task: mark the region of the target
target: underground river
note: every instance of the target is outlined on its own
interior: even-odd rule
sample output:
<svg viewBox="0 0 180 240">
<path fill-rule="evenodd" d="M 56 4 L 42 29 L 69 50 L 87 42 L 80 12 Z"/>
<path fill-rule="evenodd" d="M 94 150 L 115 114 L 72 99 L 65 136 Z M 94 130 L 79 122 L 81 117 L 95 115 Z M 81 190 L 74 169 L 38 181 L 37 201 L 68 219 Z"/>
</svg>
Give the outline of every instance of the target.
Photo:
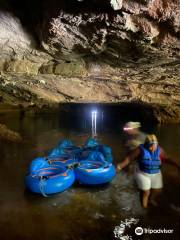
<svg viewBox="0 0 180 240">
<path fill-rule="evenodd" d="M 132 171 L 123 171 L 117 175 L 110 184 L 98 187 L 93 187 L 81 186 L 76 183 L 65 192 L 47 198 L 27 192 L 24 186 L 24 178 L 28 165 L 33 158 L 44 155 L 57 144 L 60 139 L 68 138 L 78 145 L 82 145 L 85 141 L 93 132 L 91 114 L 84 116 L 84 111 L 83 114 L 74 115 L 70 119 L 63 115 L 58 113 L 34 114 L 5 113 L 0 115 L 0 123 L 4 123 L 11 129 L 20 133 L 24 140 L 22 143 L 13 143 L 0 139 L 0 150 L 1 154 L 0 163 L 0 187 L 1 191 L 0 204 L 0 239 L 5 240 L 15 239 L 22 240 L 40 239 L 81 240 L 88 240 L 99 239 L 97 240 L 116 239 L 113 232 L 116 226 L 120 225 L 121 221 L 132 218 L 138 219 L 138 226 L 156 229 L 163 228 L 175 230 L 173 235 L 165 235 L 165 239 L 179 239 L 180 217 L 180 175 L 177 169 L 169 165 L 165 165 L 162 170 L 164 178 L 164 190 L 161 197 L 161 203 L 159 207 L 151 206 L 146 210 L 141 207 L 139 200 L 139 194 L 134 184 Z M 96 133 L 98 139 L 101 143 L 109 145 L 112 149 L 115 164 L 122 160 L 124 155 L 122 125 L 121 120 L 117 118 L 112 124 L 106 121 L 108 113 L 102 111 L 97 117 Z M 148 123 L 142 123 L 144 132 L 153 132 L 157 134 L 160 144 L 176 161 L 180 161 L 180 125 L 176 124 L 172 124 L 149 127 Z M 132 235 L 134 239 L 159 239 L 159 234 L 150 235 L 146 234 L 138 237 L 134 236 L 132 229 L 127 229 L 127 234 Z"/>
</svg>

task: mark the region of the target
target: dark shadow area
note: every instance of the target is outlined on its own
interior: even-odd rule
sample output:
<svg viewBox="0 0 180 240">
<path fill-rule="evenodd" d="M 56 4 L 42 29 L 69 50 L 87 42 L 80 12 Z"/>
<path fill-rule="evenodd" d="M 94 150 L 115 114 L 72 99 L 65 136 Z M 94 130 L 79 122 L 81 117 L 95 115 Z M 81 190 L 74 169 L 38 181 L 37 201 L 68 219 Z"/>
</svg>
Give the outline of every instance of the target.
<svg viewBox="0 0 180 240">
<path fill-rule="evenodd" d="M 0 3 L 0 10 L 7 11 L 12 13 L 18 18 L 19 18 L 23 26 L 26 31 L 32 34 L 37 44 L 39 49 L 43 49 L 43 51 L 47 51 L 41 46 L 42 37 L 45 42 L 47 37 L 48 37 L 50 29 L 49 25 L 53 18 L 57 18 L 62 10 L 66 14 L 70 14 L 74 17 L 79 14 L 83 14 L 82 18 L 86 21 L 88 18 L 88 14 L 101 14 L 101 16 L 88 25 L 85 25 L 83 31 L 83 26 L 79 26 L 80 30 L 79 34 L 84 34 L 86 38 L 92 39 L 92 33 L 97 31 L 97 29 L 104 29 L 108 28 L 106 21 L 109 23 L 114 23 L 116 17 L 122 15 L 120 11 L 114 11 L 110 4 L 110 1 L 106 0 L 90 0 L 92 1 L 85 0 L 81 1 L 75 0 L 65 0 L 61 1 L 53 0 L 34 0 L 30 1 L 16 0 L 8 0 L 6 1 L 2 0 Z M 142 51 L 138 49 L 135 42 L 122 39 L 118 38 L 118 45 L 116 37 L 114 43 L 111 35 L 107 41 L 106 46 L 104 51 L 99 53 L 94 54 L 95 58 L 99 57 L 99 62 L 111 64 L 119 66 L 118 57 L 113 57 L 113 54 L 108 54 L 109 49 L 110 49 L 120 55 L 125 55 L 127 59 L 129 58 L 134 61 L 138 60 L 140 56 Z M 73 49 L 72 52 L 84 58 L 88 61 L 93 61 L 93 54 L 91 46 L 83 48 L 83 46 L 76 44 Z M 67 19 L 63 17 L 61 19 L 62 23 L 64 21 L 68 23 L 69 19 L 67 15 Z M 139 35 L 134 35 L 134 39 L 139 37 Z M 61 48 L 55 43 L 54 47 Z M 105 13 L 108 17 L 108 20 L 106 20 Z M 59 57 L 59 53 L 57 53 L 57 60 Z M 69 26 L 72 24 L 69 22 Z M 109 61 L 105 60 L 109 58 Z M 119 29 L 114 29 L 117 31 Z M 113 29 L 113 25 L 111 28 Z"/>
<path fill-rule="evenodd" d="M 1 0 L 0 3 L 0 10 L 4 12 L 7 12 L 12 14 L 19 19 L 23 27 L 26 32 L 32 35 L 36 43 L 38 48 L 41 48 L 40 43 L 37 31 L 37 27 L 39 23 L 43 21 L 43 14 L 41 5 L 40 1 L 27 1 L 5 0 Z"/>
<path fill-rule="evenodd" d="M 34 24 L 37 24 L 43 21 L 43 17 L 47 16 L 47 12 L 50 17 L 56 17 L 58 13 L 62 10 L 67 13 L 71 13 L 76 14 L 85 12 L 90 13 L 94 12 L 95 13 L 110 13 L 114 12 L 110 5 L 109 1 L 105 0 L 97 0 L 99 1 L 94 0 L 90 1 L 86 0 L 81 1 L 75 0 L 60 0 L 62 1 L 54 0 L 33 0 L 29 1 L 17 0 L 1 0 L 0 3 L 0 9 L 9 11 L 13 12 L 16 16 L 20 18 L 21 22 L 31 28 L 33 28 Z"/>
<path fill-rule="evenodd" d="M 91 117 L 92 111 L 97 111 L 97 124 L 100 120 L 102 126 L 103 124 L 107 129 L 116 130 L 122 127 L 126 122 L 131 121 L 137 121 L 141 122 L 143 127 L 148 131 L 150 131 L 154 128 L 152 127 L 157 124 L 157 120 L 155 114 L 154 116 L 154 111 L 153 107 L 147 104 L 135 103 L 108 104 L 95 104 L 60 104 L 60 110 L 59 115 L 61 120 L 62 115 L 65 120 L 62 124 L 65 126 L 71 126 L 72 121 L 77 127 L 79 123 L 81 126 L 81 121 L 85 120 L 91 124 Z"/>
</svg>

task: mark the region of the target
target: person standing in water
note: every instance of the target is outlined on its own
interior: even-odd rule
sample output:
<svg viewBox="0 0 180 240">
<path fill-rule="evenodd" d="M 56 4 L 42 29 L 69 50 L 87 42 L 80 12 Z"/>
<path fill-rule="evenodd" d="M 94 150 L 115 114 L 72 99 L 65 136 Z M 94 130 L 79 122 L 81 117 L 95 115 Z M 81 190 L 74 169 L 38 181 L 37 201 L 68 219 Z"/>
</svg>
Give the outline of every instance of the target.
<svg viewBox="0 0 180 240">
<path fill-rule="evenodd" d="M 171 159 L 167 157 L 163 149 L 158 145 L 158 141 L 155 135 L 153 134 L 151 135 L 147 135 L 144 144 L 142 144 L 128 155 L 122 162 L 117 165 L 117 170 L 119 171 L 121 170 L 133 161 L 137 159 L 137 163 L 135 173 L 135 179 L 138 187 L 141 191 L 141 203 L 144 208 L 148 207 L 149 198 L 151 192 L 158 192 L 162 189 L 163 185 L 162 175 L 161 171 L 161 167 L 162 163 L 166 162 L 173 165 L 174 166 L 178 167 L 180 170 L 180 166 Z"/>
<path fill-rule="evenodd" d="M 141 123 L 139 122 L 127 122 L 124 126 L 123 128 L 124 134 L 125 132 L 124 137 L 126 152 L 129 153 L 135 149 L 141 144 L 143 144 L 145 142 L 146 134 L 141 131 L 140 132 Z"/>
</svg>

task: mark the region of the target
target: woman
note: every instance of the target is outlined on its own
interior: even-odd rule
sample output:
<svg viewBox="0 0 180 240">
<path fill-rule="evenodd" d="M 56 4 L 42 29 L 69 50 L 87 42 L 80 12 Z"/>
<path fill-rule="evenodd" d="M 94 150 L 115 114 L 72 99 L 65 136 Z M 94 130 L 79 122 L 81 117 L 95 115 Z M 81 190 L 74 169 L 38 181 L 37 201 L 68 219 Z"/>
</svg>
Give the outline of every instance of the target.
<svg viewBox="0 0 180 240">
<path fill-rule="evenodd" d="M 117 169 L 118 171 L 122 169 L 128 165 L 131 162 L 136 159 L 137 159 L 137 164 L 135 174 L 135 179 L 137 183 L 138 187 L 142 192 L 141 202 L 142 202 L 142 207 L 147 208 L 150 194 L 152 191 L 157 191 L 161 190 L 163 186 L 163 182 L 162 178 L 161 169 L 162 162 L 166 162 L 171 164 L 179 168 L 180 168 L 174 161 L 166 156 L 163 149 L 158 145 L 158 142 L 156 136 L 152 134 L 153 135 L 147 135 L 145 141 L 145 143 L 140 145 L 140 146 L 129 154 L 121 163 L 117 165 Z"/>
</svg>

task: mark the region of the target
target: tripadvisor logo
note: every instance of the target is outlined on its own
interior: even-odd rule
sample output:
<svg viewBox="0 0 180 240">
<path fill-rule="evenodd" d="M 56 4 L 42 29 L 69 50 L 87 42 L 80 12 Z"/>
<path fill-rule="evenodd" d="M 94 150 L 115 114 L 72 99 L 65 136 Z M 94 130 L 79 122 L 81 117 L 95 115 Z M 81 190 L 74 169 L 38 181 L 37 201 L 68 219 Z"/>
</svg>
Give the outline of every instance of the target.
<svg viewBox="0 0 180 240">
<path fill-rule="evenodd" d="M 144 228 L 143 231 L 145 234 L 171 234 L 175 231 L 172 229 L 167 229 L 163 228 L 163 229 L 160 228 L 158 229 Z"/>
<path fill-rule="evenodd" d="M 129 227 L 130 229 L 132 225 L 136 225 L 139 221 L 139 219 L 131 218 L 129 219 L 125 219 L 125 221 L 121 221 L 120 225 L 115 227 L 114 232 L 113 230 L 115 238 L 119 239 L 120 240 L 133 240 L 133 237 L 131 235 L 127 235 L 126 232 L 126 231 Z M 147 228 L 143 228 L 139 226 L 135 228 L 135 234 L 138 236 L 145 234 L 171 234 L 175 231 L 172 229 L 164 229 L 166 228 L 160 229 L 162 228 L 155 229 Z"/>
<path fill-rule="evenodd" d="M 141 227 L 136 227 L 135 232 L 136 235 L 142 235 L 143 233 L 143 228 Z"/>
</svg>

